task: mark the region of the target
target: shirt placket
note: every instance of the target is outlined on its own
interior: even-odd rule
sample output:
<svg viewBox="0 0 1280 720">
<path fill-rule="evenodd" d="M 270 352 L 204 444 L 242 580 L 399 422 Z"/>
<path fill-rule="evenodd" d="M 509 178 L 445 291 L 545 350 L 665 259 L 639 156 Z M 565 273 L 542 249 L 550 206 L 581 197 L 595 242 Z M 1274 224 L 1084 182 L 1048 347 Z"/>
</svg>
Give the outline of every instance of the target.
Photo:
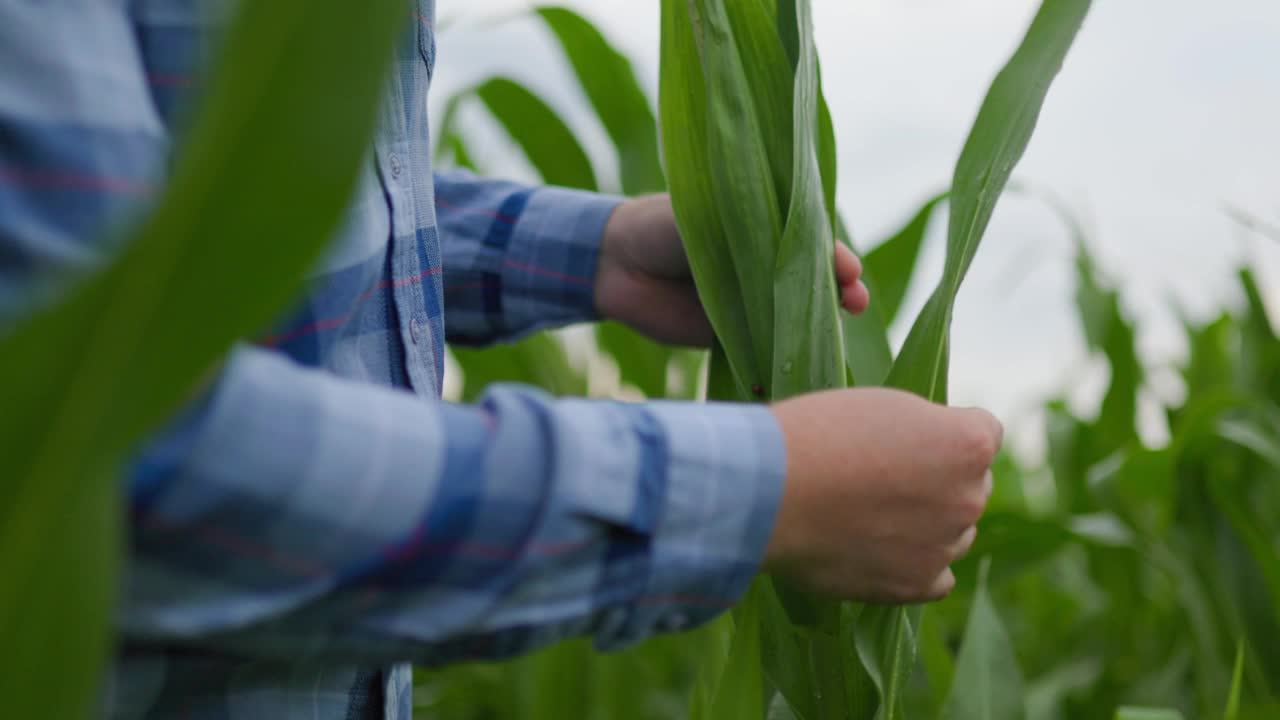
<svg viewBox="0 0 1280 720">
<path fill-rule="evenodd" d="M 429 321 L 422 286 L 433 281 L 437 268 L 423 267 L 422 256 L 418 249 L 416 200 L 414 193 L 413 164 L 409 153 L 410 145 L 404 120 L 404 88 L 397 73 L 389 83 L 380 131 L 374 143 L 375 154 L 389 209 L 391 224 L 391 264 L 390 291 L 397 313 L 399 335 L 404 352 L 407 375 L 414 390 L 421 394 L 433 396 L 437 395 L 438 381 L 434 353 L 436 339 Z"/>
</svg>

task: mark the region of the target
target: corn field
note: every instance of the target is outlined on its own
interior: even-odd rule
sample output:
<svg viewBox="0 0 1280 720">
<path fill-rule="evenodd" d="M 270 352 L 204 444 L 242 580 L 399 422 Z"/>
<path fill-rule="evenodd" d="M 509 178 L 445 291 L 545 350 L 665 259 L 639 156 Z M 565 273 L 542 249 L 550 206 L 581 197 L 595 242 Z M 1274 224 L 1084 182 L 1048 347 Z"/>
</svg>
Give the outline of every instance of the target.
<svg viewBox="0 0 1280 720">
<path fill-rule="evenodd" d="M 1111 371 L 1098 413 L 1073 415 L 1064 396 L 1047 403 L 1046 456 L 1036 464 L 1001 455 L 992 499 L 972 553 L 955 567 L 958 589 L 945 602 L 909 607 L 832 603 L 761 576 L 733 611 L 702 627 L 605 655 L 576 640 L 513 662 L 416 670 L 416 716 L 446 720 L 517 719 L 879 720 L 1280 719 L 1280 338 L 1254 271 L 1239 268 L 1239 298 L 1209 322 L 1186 321 L 1187 358 L 1176 370 L 1186 393 L 1163 408 L 1171 438 L 1154 448 L 1138 437 L 1138 396 L 1153 371 L 1137 349 L 1138 330 L 1070 209 L 1049 201 L 1075 246 L 1076 311 L 1089 348 Z M 476 398 L 490 382 L 517 380 L 559 395 L 586 395 L 604 367 L 629 396 L 767 402 L 823 388 L 887 385 L 946 403 L 952 308 L 1001 197 L 1042 204 L 1050 196 L 1011 185 L 1046 98 L 1090 9 L 1091 0 L 1046 0 L 981 104 L 948 188 L 928 188 L 898 232 L 854 243 L 836 200 L 836 138 L 826 101 L 809 0 L 663 0 L 659 98 L 646 97 L 628 59 L 588 20 L 560 6 L 533 10 L 557 41 L 616 156 L 617 177 L 601 183 L 585 145 L 551 104 L 516 81 L 497 75 L 438 103 L 437 163 L 477 168 L 463 108 L 484 107 L 546 183 L 593 190 L 614 186 L 629 195 L 670 192 L 697 286 L 718 338 L 710 352 L 661 347 L 618 325 L 533 335 L 515 344 L 482 349 L 453 348 L 462 399 Z M 230 47 L 168 191 L 133 239 L 130 251 L 67 298 L 0 337 L 0 471 L 0 634 L 8 645 L 0 666 L 0 694 L 16 717 L 81 717 L 103 666 L 120 543 L 114 462 L 189 391 L 231 341 L 262 327 L 296 287 L 336 223 L 372 127 L 385 46 L 401 18 L 396 3 L 279 2 L 246 4 L 225 42 Z M 839 312 L 831 256 L 835 242 L 852 243 L 862 258 L 874 304 L 857 319 Z M 946 261 L 940 278 L 923 278 L 917 268 L 930 227 L 945 222 Z M 261 218 L 270 218 L 278 248 L 265 261 L 253 243 Z M 903 313 L 909 289 L 933 288 L 916 318 Z M 271 203 L 272 188 L 294 186 L 307 203 Z M 297 134 L 284 119 L 304 111 L 319 127 Z M 296 177 L 320 153 L 332 172 Z M 899 347 L 889 339 L 893 327 L 910 328 Z M 201 275 L 176 278 L 176 267 L 202 267 Z"/>
<path fill-rule="evenodd" d="M 1164 448 L 1144 447 L 1137 437 L 1137 400 L 1146 372 L 1118 292 L 1096 265 L 1078 220 L 1053 197 L 1018 187 L 1021 202 L 1048 202 L 1075 244 L 1078 317 L 1088 344 L 1111 369 L 1111 383 L 1096 417 L 1074 417 L 1063 399 L 1048 403 L 1047 459 L 1035 467 L 1001 456 L 996 491 L 973 553 L 959 565 L 956 596 L 928 607 L 899 608 L 823 603 L 762 578 L 730 616 L 686 635 L 660 638 L 621 654 L 600 655 L 584 643 L 567 643 L 513 663 L 421 672 L 416 697 L 425 716 L 445 718 L 908 718 L 985 719 L 1267 717 L 1279 715 L 1280 661 L 1266 639 L 1280 637 L 1279 535 L 1280 344 L 1252 272 L 1239 270 L 1245 304 L 1207 325 L 1187 324 L 1186 401 L 1166 410 L 1173 438 Z M 891 237 L 859 245 L 874 303 L 857 319 L 837 312 L 829 244 L 850 239 L 835 201 L 835 139 L 825 102 L 807 2 L 667 0 L 662 5 L 661 84 L 656 114 L 626 60 L 590 22 L 563 7 L 535 10 L 557 40 L 617 154 L 619 177 L 597 182 L 587 150 L 552 105 L 510 78 L 493 77 L 446 100 L 437 160 L 473 168 L 472 136 L 455 120 L 466 103 L 484 107 L 546 181 L 591 189 L 620 186 L 628 195 L 670 190 L 699 288 L 720 340 L 708 357 L 660 348 L 618 326 L 601 327 L 589 349 L 591 367 L 614 366 L 625 389 L 642 395 L 761 401 L 845 385 L 887 385 L 945 402 L 951 308 L 992 213 L 1032 135 L 1040 107 L 1091 3 L 1047 0 L 982 104 L 948 190 L 931 194 Z M 584 367 L 569 360 L 582 339 L 543 333 L 510 347 L 456 351 L 467 398 L 498 378 L 517 378 L 568 395 L 589 385 Z M 899 317 L 916 268 L 930 224 L 946 221 L 947 267 L 917 319 Z M 897 322 L 911 328 L 901 348 L 891 348 L 887 330 Z"/>
</svg>

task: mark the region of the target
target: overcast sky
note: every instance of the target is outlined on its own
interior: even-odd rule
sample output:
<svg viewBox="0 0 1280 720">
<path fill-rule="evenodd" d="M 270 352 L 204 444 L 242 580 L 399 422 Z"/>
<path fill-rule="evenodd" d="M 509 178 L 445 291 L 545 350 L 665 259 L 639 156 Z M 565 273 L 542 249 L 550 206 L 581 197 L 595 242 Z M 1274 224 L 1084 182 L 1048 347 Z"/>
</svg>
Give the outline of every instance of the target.
<svg viewBox="0 0 1280 720">
<path fill-rule="evenodd" d="M 1141 324 L 1141 343 L 1151 366 L 1167 365 L 1183 352 L 1170 298 L 1199 316 L 1237 300 L 1233 270 L 1247 258 L 1261 271 L 1276 318 L 1280 316 L 1280 245 L 1250 237 L 1223 214 L 1224 205 L 1238 206 L 1280 226 L 1280 4 L 1276 0 L 1098 0 L 1046 104 L 1039 127 L 1016 176 L 1056 192 L 1083 218 L 1104 268 L 1123 288 L 1126 306 Z M 862 243 L 885 237 L 926 197 L 947 184 L 955 159 L 990 80 L 1015 47 L 1036 8 L 1036 0 L 814 0 L 819 48 L 839 143 L 840 201 Z M 1073 270 L 1067 236 L 1049 212 L 1031 200 L 1012 197 L 1001 203 L 957 307 L 952 358 L 952 402 L 989 405 L 1014 428 L 1021 447 L 1034 452 L 1038 404 L 1067 387 L 1074 388 L 1074 402 L 1087 411 L 1105 379 L 1087 360 L 1072 308 Z M 531 3 L 508 0 L 438 0 L 441 21 L 458 20 L 441 35 L 434 107 L 452 91 L 498 72 L 518 78 L 548 96 L 599 149 L 605 141 L 569 80 L 567 67 L 537 23 L 517 20 L 494 25 L 477 19 L 515 12 Z M 630 56 L 649 91 L 657 91 L 658 3 L 654 0 L 569 0 Z M 942 266 L 941 222 L 928 249 L 913 308 L 918 307 Z M 499 142 L 479 153 L 494 172 L 518 176 L 526 172 Z M 601 172 L 612 168 L 606 153 L 596 153 Z M 1177 384 L 1157 383 L 1159 392 L 1173 393 Z M 479 126 L 486 120 L 477 111 L 466 116 Z"/>
</svg>

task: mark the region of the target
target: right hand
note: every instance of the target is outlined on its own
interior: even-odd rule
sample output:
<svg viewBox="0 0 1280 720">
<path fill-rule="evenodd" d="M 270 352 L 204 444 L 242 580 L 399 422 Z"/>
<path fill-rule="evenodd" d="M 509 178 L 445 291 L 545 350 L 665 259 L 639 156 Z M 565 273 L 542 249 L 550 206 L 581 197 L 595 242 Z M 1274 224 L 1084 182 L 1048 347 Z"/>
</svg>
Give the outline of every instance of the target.
<svg viewBox="0 0 1280 720">
<path fill-rule="evenodd" d="M 968 551 L 976 536 L 976 526 L 992 490 L 990 467 L 1002 442 L 1002 426 L 990 413 L 979 409 L 946 408 L 904 392 L 881 389 L 850 389 L 823 392 L 789 399 L 771 407 L 783 431 L 787 454 L 786 480 L 781 505 L 766 553 L 764 569 L 823 596 L 868 602 L 906 604 L 940 599 L 949 593 L 956 582 L 949 565 Z"/>
</svg>

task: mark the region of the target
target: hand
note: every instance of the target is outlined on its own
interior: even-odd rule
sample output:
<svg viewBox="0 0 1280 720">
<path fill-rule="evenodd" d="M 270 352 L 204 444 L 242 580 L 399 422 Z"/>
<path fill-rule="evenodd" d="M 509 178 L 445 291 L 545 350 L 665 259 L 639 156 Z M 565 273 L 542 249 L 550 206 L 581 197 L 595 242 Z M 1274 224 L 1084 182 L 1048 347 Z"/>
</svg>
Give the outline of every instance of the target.
<svg viewBox="0 0 1280 720">
<path fill-rule="evenodd" d="M 596 308 L 602 316 L 621 321 L 656 340 L 670 344 L 703 347 L 710 345 L 713 338 L 712 329 L 698 297 L 668 195 L 660 194 L 631 199 L 621 204 L 608 221 L 602 242 L 594 294 Z M 835 265 L 843 307 L 854 314 L 864 311 L 869 302 L 869 295 L 861 280 L 862 266 L 852 251 L 837 243 Z"/>
<path fill-rule="evenodd" d="M 781 506 L 766 553 L 765 568 L 819 594 L 842 599 L 901 604 L 935 600 L 949 594 L 956 581 L 948 565 L 968 552 L 976 536 L 976 526 L 992 490 L 990 468 L 1002 441 L 1002 426 L 985 410 L 942 407 L 904 392 L 880 389 L 834 390 L 790 399 L 772 407 L 783 431 L 787 453 L 786 482 Z"/>
</svg>

